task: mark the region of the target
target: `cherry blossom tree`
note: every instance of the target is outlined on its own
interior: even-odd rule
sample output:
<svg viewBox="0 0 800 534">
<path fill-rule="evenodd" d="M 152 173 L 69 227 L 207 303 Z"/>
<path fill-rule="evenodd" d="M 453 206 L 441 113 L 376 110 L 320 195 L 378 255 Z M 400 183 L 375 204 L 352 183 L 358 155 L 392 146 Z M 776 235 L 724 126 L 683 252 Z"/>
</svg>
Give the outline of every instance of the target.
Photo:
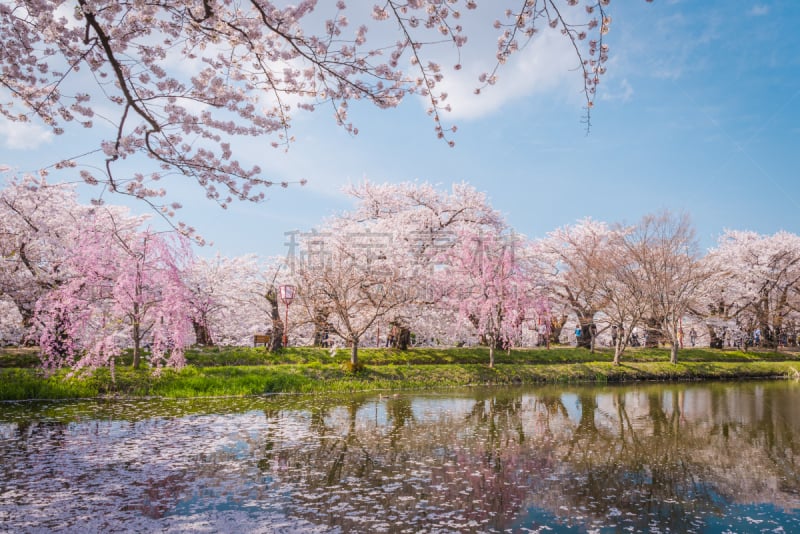
<svg viewBox="0 0 800 534">
<path fill-rule="evenodd" d="M 437 305 L 442 296 L 435 273 L 436 265 L 446 261 L 445 256 L 456 244 L 459 233 L 470 232 L 474 234 L 500 232 L 506 227 L 503 218 L 489 203 L 485 194 L 466 184 L 454 184 L 449 191 L 440 190 L 428 183 L 377 184 L 365 181 L 344 191 L 357 200 L 355 209 L 341 216 L 355 224 L 375 224 L 390 243 L 391 253 L 398 265 L 402 265 L 407 272 L 404 278 L 409 285 L 397 291 L 407 296 L 403 303 L 395 307 L 385 328 L 388 333 L 390 323 L 396 332 L 392 345 L 401 349 L 406 348 L 412 328 L 427 337 L 451 338 L 457 332 L 447 327 L 457 314 L 447 312 L 446 307 Z M 430 330 L 436 323 L 443 328 Z"/>
<path fill-rule="evenodd" d="M 656 214 L 647 214 L 625 237 L 626 258 L 637 265 L 640 291 L 645 300 L 648 313 L 648 343 L 651 336 L 650 332 L 655 330 L 667 338 L 671 345 L 670 362 L 676 363 L 681 340 L 681 324 L 683 319 L 702 297 L 702 292 L 711 273 L 700 259 L 699 248 L 690 219 L 686 214 L 675 215 L 667 211 Z"/>
<path fill-rule="evenodd" d="M 604 275 L 598 278 L 600 291 L 605 302 L 603 313 L 612 330 L 612 340 L 614 351 L 613 365 L 620 365 L 621 357 L 630 341 L 630 335 L 649 313 L 649 304 L 645 287 L 641 282 L 643 278 L 640 265 L 629 255 L 625 242 L 629 229 L 622 227 L 616 227 L 608 242 L 604 254 L 597 258 L 597 270 Z"/>
<path fill-rule="evenodd" d="M 145 343 L 150 346 L 150 364 L 157 368 L 164 364 L 178 368 L 184 364 L 183 351 L 190 339 L 191 327 L 188 293 L 180 277 L 181 267 L 189 253 L 188 242 L 178 237 L 171 238 L 148 230 L 138 231 L 118 225 L 112 233 L 101 228 L 83 233 L 69 259 L 70 279 L 38 301 L 36 315 L 40 330 L 39 341 L 44 366 L 49 367 L 71 366 L 75 370 L 87 367 L 114 366 L 114 360 L 125 346 L 133 346 L 133 367 L 138 368 L 142 359 L 142 350 Z"/>
<path fill-rule="evenodd" d="M 58 135 L 79 128 L 97 129 L 100 124 L 111 128 L 94 152 L 101 151 L 104 162 L 84 165 L 79 174 L 88 183 L 160 204 L 164 177 L 176 173 L 193 179 L 223 206 L 235 199 L 261 200 L 271 181 L 258 166 L 243 165 L 235 155 L 236 139 L 245 135 L 271 139 L 276 147 L 291 142 L 290 121 L 297 111 L 329 106 L 336 122 L 354 134 L 358 132 L 348 119 L 349 103 L 363 99 L 380 108 L 396 107 L 408 94 L 426 98 L 437 135 L 451 143 L 452 128 L 443 123 L 442 112 L 449 108 L 443 82 L 450 69 L 432 59 L 437 46 L 452 50 L 453 71 L 461 70 L 460 50 L 468 40 L 464 28 L 477 6 L 477 0 L 388 0 L 375 6 L 359 2 L 351 9 L 342 1 L 320 4 L 315 0 L 302 0 L 293 5 L 267 0 L 228 2 L 78 0 L 72 4 L 57 0 L 20 0 L 0 3 L 0 32 L 4 36 L 0 59 L 0 114 L 8 121 L 41 123 Z M 506 1 L 488 4 L 498 17 L 478 20 L 493 25 L 498 34 L 495 65 L 474 81 L 478 92 L 497 82 L 499 67 L 543 31 L 559 32 L 575 49 L 575 62 L 564 69 L 577 69 L 583 77 L 586 108 L 592 107 L 596 87 L 605 71 L 609 46 L 603 41 L 612 21 L 606 10 L 610 0 L 552 0 Z M 119 160 L 152 160 L 154 170 L 123 176 L 113 170 Z M 57 166 L 71 168 L 80 164 L 77 158 L 59 162 Z M 159 205 L 168 213 L 179 206 L 175 203 Z"/>
<path fill-rule="evenodd" d="M 126 209 L 117 206 L 99 207 L 79 204 L 74 185 L 52 184 L 42 178 L 27 175 L 20 178 L 9 178 L 0 193 L 0 296 L 14 303 L 22 319 L 24 329 L 29 329 L 37 300 L 48 292 L 58 288 L 70 275 L 68 261 L 72 256 L 78 242 L 87 231 L 112 231 L 112 223 L 133 227 L 141 224 L 144 218 L 130 216 Z"/>
<path fill-rule="evenodd" d="M 29 326 L 37 299 L 45 292 L 58 286 L 62 277 L 60 273 L 62 263 L 82 226 L 82 220 L 85 210 L 78 202 L 73 187 L 62 185 L 50 185 L 46 181 L 29 176 L 18 179 L 10 179 L 4 188 L 0 189 L 0 254 L 3 260 L 0 266 L 0 294 L 14 303 L 25 324 Z"/>
<path fill-rule="evenodd" d="M 212 258 L 195 257 L 183 274 L 185 284 L 190 293 L 190 303 L 196 343 L 202 345 L 239 345 L 251 343 L 253 334 L 262 333 L 273 328 L 273 309 L 267 293 L 274 292 L 276 268 L 271 263 L 267 265 L 255 255 L 227 257 L 218 254 Z M 280 337 L 282 330 L 278 327 L 279 332 L 276 337 Z M 277 296 L 274 300 L 277 309 Z"/>
<path fill-rule="evenodd" d="M 325 232 L 307 236 L 306 250 L 315 251 L 294 265 L 294 276 L 297 283 L 299 299 L 310 321 L 314 321 L 322 314 L 329 329 L 351 348 L 351 364 L 354 370 L 358 367 L 358 348 L 363 336 L 380 320 L 384 320 L 396 308 L 406 301 L 408 297 L 402 290 L 407 286 L 408 270 L 395 260 L 394 249 L 384 233 L 380 232 L 377 224 L 353 223 L 344 219 L 334 219 L 325 224 Z"/>
<path fill-rule="evenodd" d="M 298 259 L 300 295 L 309 320 L 345 324 L 342 312 L 334 312 L 335 308 L 347 308 L 350 317 L 362 317 L 362 324 L 370 325 L 359 334 L 360 341 L 368 333 L 376 338 L 381 327 L 397 348 L 405 348 L 413 330 L 418 339 L 458 344 L 488 323 L 475 312 L 470 323 L 459 310 L 462 304 L 453 294 L 474 288 L 468 280 L 469 269 L 455 265 L 475 249 L 465 251 L 464 238 L 469 244 L 482 235 L 488 235 L 487 249 L 474 257 L 486 256 L 485 265 L 500 259 L 494 266 L 503 269 L 513 264 L 513 272 L 501 272 L 500 289 L 507 290 L 516 282 L 514 290 L 520 299 L 529 294 L 530 278 L 523 290 L 520 258 L 509 259 L 510 249 L 521 250 L 521 243 L 508 241 L 512 236 L 501 217 L 489 204 L 485 195 L 464 184 L 455 185 L 451 191 L 441 191 L 426 183 L 389 184 L 381 185 L 365 182 L 347 190 L 358 201 L 355 209 L 326 221 L 319 229 L 301 236 L 305 249 Z M 508 319 L 501 328 L 481 333 L 484 341 L 493 336 L 492 347 L 517 342 L 524 310 L 514 310 L 520 320 L 512 327 L 511 310 L 503 311 Z M 319 287 L 348 288 L 345 279 L 350 280 L 361 290 L 361 301 L 352 296 L 324 294 Z M 348 343 L 352 343 L 353 332 L 330 324 L 326 325 Z M 376 281 L 382 293 L 380 299 L 360 285 L 360 281 Z M 507 246 L 505 253 L 494 249 L 495 242 L 504 239 Z M 491 273 L 487 271 L 482 273 L 488 281 Z M 509 293 L 504 301 L 508 306 L 511 298 Z M 315 292 L 310 289 L 314 283 L 319 288 Z M 380 310 L 374 307 L 380 301 Z"/>
<path fill-rule="evenodd" d="M 722 265 L 715 250 L 711 250 L 702 260 L 706 267 L 711 273 L 704 286 L 698 298 L 690 309 L 690 316 L 701 322 L 709 341 L 709 347 L 714 348 L 724 348 L 726 339 L 732 342 L 731 333 L 741 332 L 743 337 L 748 330 L 752 331 L 755 327 L 746 323 L 751 317 L 738 317 L 739 310 L 735 304 L 735 300 L 739 297 L 738 292 L 729 290 L 728 284 L 733 283 L 729 278 L 729 265 Z M 743 343 L 742 349 L 747 350 L 747 343 Z"/>
<path fill-rule="evenodd" d="M 447 241 L 452 241 L 454 233 L 466 229 L 478 230 L 502 229 L 505 225 L 501 215 L 489 203 L 486 195 L 467 183 L 453 184 L 450 191 L 443 191 L 428 183 L 407 182 L 397 184 L 387 183 L 379 184 L 367 181 L 345 188 L 345 193 L 357 200 L 356 208 L 343 216 L 352 221 L 391 220 L 391 226 L 401 226 L 405 229 L 403 242 L 421 252 L 426 252 Z"/>
<path fill-rule="evenodd" d="M 754 232 L 728 230 L 720 237 L 718 247 L 710 252 L 706 259 L 714 273 L 712 280 L 712 294 L 718 300 L 724 301 L 724 308 L 729 318 L 734 320 L 748 338 L 753 339 L 756 329 L 763 345 L 775 349 L 787 332 L 787 324 L 800 320 L 800 236 L 783 231 L 770 235 L 760 235 Z"/>
<path fill-rule="evenodd" d="M 449 304 L 459 309 L 459 314 L 470 322 L 489 347 L 489 367 L 494 367 L 494 351 L 496 347 L 509 345 L 518 338 L 528 309 L 533 307 L 535 299 L 527 277 L 523 272 L 515 252 L 520 245 L 513 236 L 494 234 L 483 234 L 461 233 L 457 244 L 447 255 L 450 264 L 442 273 L 446 283 Z"/>
<path fill-rule="evenodd" d="M 555 229 L 536 244 L 540 253 L 540 268 L 553 301 L 562 303 L 576 315 L 581 328 L 581 336 L 578 340 L 578 346 L 593 348 L 597 327 L 595 321 L 596 315 L 608 305 L 608 296 L 605 286 L 609 273 L 605 268 L 609 264 L 605 261 L 616 232 L 605 223 L 586 218 L 573 225 Z"/>
</svg>

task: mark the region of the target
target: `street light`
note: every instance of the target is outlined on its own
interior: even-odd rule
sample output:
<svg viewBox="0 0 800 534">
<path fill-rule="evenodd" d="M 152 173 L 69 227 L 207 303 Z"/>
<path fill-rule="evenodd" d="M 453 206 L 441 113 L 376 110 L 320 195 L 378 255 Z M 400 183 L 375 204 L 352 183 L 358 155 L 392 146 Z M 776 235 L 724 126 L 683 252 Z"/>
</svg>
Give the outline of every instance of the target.
<svg viewBox="0 0 800 534">
<path fill-rule="evenodd" d="M 295 294 L 295 287 L 292 285 L 281 285 L 279 288 L 280 299 L 286 307 L 283 336 L 283 346 L 286 347 L 288 343 L 287 337 L 288 327 L 288 309 L 294 298 Z"/>
</svg>

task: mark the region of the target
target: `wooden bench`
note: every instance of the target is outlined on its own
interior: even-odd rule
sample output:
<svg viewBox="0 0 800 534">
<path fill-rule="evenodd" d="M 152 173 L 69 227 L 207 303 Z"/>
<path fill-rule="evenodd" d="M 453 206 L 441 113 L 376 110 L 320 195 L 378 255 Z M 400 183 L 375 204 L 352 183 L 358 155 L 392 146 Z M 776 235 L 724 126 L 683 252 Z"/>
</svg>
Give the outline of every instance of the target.
<svg viewBox="0 0 800 534">
<path fill-rule="evenodd" d="M 259 344 L 263 344 L 266 349 L 271 341 L 271 335 L 267 334 L 255 334 L 253 337 L 253 344 L 255 348 Z"/>
</svg>

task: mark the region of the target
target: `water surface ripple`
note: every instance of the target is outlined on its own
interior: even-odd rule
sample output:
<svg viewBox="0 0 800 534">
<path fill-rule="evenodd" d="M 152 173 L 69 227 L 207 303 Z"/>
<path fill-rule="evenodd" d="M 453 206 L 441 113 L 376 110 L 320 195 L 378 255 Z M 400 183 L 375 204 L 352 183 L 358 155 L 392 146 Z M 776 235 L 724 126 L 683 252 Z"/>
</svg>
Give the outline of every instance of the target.
<svg viewBox="0 0 800 534">
<path fill-rule="evenodd" d="M 800 532 L 800 468 L 796 435 L 800 435 L 800 386 L 795 382 L 754 382 L 612 387 L 578 386 L 458 390 L 390 395 L 295 396 L 237 399 L 45 402 L 0 404 L 0 531 L 7 532 L 409 532 Z"/>
</svg>

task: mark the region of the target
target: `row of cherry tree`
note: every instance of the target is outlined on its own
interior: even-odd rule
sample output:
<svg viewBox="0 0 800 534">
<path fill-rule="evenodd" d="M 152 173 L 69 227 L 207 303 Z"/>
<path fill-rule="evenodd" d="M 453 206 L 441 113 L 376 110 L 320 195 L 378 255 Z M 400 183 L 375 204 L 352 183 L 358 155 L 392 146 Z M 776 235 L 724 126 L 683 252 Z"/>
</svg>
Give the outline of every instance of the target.
<svg viewBox="0 0 800 534">
<path fill-rule="evenodd" d="M 593 348 L 601 335 L 612 339 L 616 364 L 632 339 L 630 333 L 642 328 L 647 345 L 669 344 L 673 363 L 683 342 L 684 324 L 698 327 L 711 345 L 721 346 L 724 333 L 737 332 L 743 341 L 758 331 L 763 345 L 773 347 L 795 335 L 800 309 L 800 237 L 784 231 L 766 237 L 751 232 L 725 231 L 716 248 L 702 255 L 688 216 L 664 212 L 646 215 L 636 225 L 608 224 L 587 219 L 549 233 L 544 239 L 530 240 L 515 233 L 481 194 L 467 186 L 457 186 L 448 194 L 423 184 L 381 185 L 365 183 L 348 191 L 359 203 L 354 211 L 331 220 L 301 238 L 302 255 L 290 265 L 308 316 L 349 343 L 356 363 L 358 343 L 377 324 L 390 324 L 428 339 L 454 345 L 475 338 L 492 349 L 531 343 L 531 331 L 548 342 L 564 338 L 562 330 L 570 316 L 580 328 L 577 345 Z M 612 331 L 629 335 L 608 335 Z"/>
<path fill-rule="evenodd" d="M 669 342 L 676 362 L 684 320 L 705 328 L 713 345 L 723 328 L 751 334 L 757 330 L 772 347 L 796 326 L 800 300 L 800 238 L 784 231 L 767 237 L 748 232 L 725 231 L 716 248 L 701 256 L 689 218 L 665 212 L 646 216 L 634 226 L 612 225 L 586 219 L 532 241 L 514 232 L 481 192 L 463 184 L 444 192 L 426 184 L 360 184 L 347 191 L 356 203 L 352 211 L 330 218 L 311 231 L 294 234 L 286 257 L 264 260 L 256 256 L 200 258 L 182 237 L 149 229 L 146 218 L 134 216 L 121 207 L 80 204 L 73 188 L 27 177 L 10 181 L 0 192 L 0 335 L 5 342 L 39 343 L 45 366 L 109 367 L 124 348 L 132 348 L 135 367 L 146 357 L 152 366 L 182 366 L 184 348 L 191 344 L 249 344 L 253 334 L 271 331 L 271 349 L 279 349 L 285 328 L 277 288 L 286 283 L 298 288 L 288 331 L 293 343 L 349 345 L 353 365 L 358 363 L 358 347 L 387 338 L 402 349 L 411 335 L 445 344 L 479 342 L 490 347 L 490 365 L 496 348 L 530 344 L 532 334 L 557 342 L 569 316 L 582 326 L 578 344 L 592 348 L 615 325 L 620 333 L 643 328 L 649 344 Z M 616 363 L 631 340 L 627 335 L 613 337 Z"/>
</svg>

